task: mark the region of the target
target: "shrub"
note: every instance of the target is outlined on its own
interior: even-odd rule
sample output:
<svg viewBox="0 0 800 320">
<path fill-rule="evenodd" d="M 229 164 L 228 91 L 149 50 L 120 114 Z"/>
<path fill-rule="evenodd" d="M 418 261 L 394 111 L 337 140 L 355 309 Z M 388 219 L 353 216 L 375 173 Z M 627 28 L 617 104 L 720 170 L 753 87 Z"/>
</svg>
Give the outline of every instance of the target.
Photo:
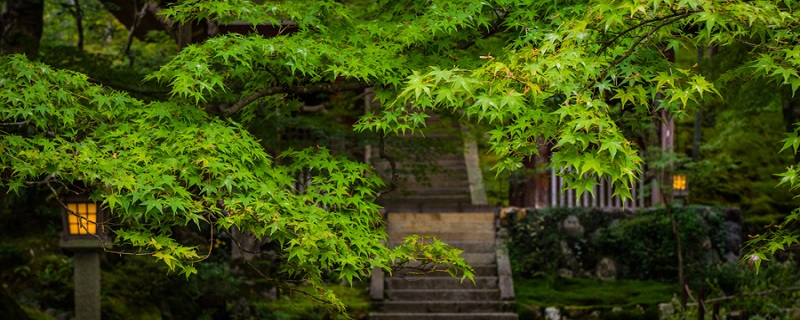
<svg viewBox="0 0 800 320">
<path fill-rule="evenodd" d="M 634 279 L 647 279 L 674 280 L 677 275 L 677 262 L 675 256 L 675 244 L 669 217 L 665 209 L 641 210 L 634 213 L 627 211 L 606 211 L 594 208 L 553 208 L 549 209 L 520 211 L 507 217 L 505 222 L 509 227 L 509 251 L 515 274 L 524 277 L 555 274 L 559 268 L 573 268 L 568 260 L 574 259 L 581 271 L 577 275 L 590 275 L 601 257 L 610 257 L 616 262 L 618 277 Z M 725 253 L 726 242 L 725 216 L 721 210 L 704 207 L 679 207 L 674 209 L 684 252 L 684 263 L 690 272 L 717 263 Z M 560 230 L 560 223 L 572 215 L 579 219 L 584 229 L 584 237 L 569 236 Z M 569 250 L 572 257 L 565 257 L 565 250 Z"/>
</svg>

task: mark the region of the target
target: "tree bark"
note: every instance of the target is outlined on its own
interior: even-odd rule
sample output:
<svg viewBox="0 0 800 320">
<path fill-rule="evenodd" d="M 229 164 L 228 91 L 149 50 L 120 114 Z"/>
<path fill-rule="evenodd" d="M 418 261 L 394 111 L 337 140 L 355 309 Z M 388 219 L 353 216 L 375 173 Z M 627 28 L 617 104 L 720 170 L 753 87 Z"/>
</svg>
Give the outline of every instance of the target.
<svg viewBox="0 0 800 320">
<path fill-rule="evenodd" d="M 536 181 L 535 180 L 535 160 L 531 157 L 523 160 L 523 168 L 520 173 L 517 172 L 512 175 L 509 182 L 509 205 L 517 207 L 534 207 Z"/>
<path fill-rule="evenodd" d="M 0 14 L 0 54 L 5 55 L 19 53 L 25 54 L 32 60 L 37 58 L 43 30 L 43 18 L 44 0 L 6 0 Z"/>
<path fill-rule="evenodd" d="M 546 170 L 549 160 L 549 146 L 543 144 L 539 149 L 539 156 L 534 155 L 524 160 L 523 161 L 523 173 L 519 175 L 513 176 L 509 182 L 509 205 L 519 207 L 543 208 L 549 206 L 548 198 L 550 189 L 550 181 L 548 173 Z"/>
<path fill-rule="evenodd" d="M 79 0 L 74 0 L 74 4 L 73 6 L 72 13 L 75 19 L 78 36 L 78 40 L 77 45 L 79 50 L 83 51 L 84 43 L 84 34 L 82 20 L 83 19 L 82 14 L 81 6 Z"/>
</svg>

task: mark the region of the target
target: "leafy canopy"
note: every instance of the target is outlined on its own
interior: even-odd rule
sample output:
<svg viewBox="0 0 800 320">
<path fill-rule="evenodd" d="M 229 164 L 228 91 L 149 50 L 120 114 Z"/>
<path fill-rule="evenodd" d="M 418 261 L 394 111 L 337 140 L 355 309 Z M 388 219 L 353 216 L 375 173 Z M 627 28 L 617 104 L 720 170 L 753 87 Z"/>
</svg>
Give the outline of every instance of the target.
<svg viewBox="0 0 800 320">
<path fill-rule="evenodd" d="M 627 196 L 643 165 L 636 144 L 623 132 L 628 122 L 647 123 L 666 115 L 678 117 L 691 113 L 699 101 L 712 98 L 734 79 L 774 81 L 798 89 L 800 47 L 794 35 L 798 26 L 798 1 L 625 0 L 615 1 L 462 0 L 404 1 L 221 1 L 185 0 L 162 11 L 164 17 L 179 24 L 205 20 L 221 23 L 270 24 L 286 33 L 276 36 L 223 34 L 189 46 L 146 78 L 169 86 L 169 99 L 146 102 L 88 82 L 85 75 L 59 70 L 15 56 L 0 57 L 0 142 L 0 183 L 13 191 L 36 184 L 53 187 L 82 181 L 113 215 L 117 241 L 150 253 L 187 275 L 195 272 L 192 263 L 207 253 L 175 241 L 171 227 L 209 223 L 218 232 L 233 226 L 280 243 L 285 271 L 321 288 L 322 272 L 335 271 L 346 280 L 367 276 L 373 266 L 389 270 L 394 262 L 417 258 L 455 265 L 451 272 L 473 277 L 456 252 L 437 242 L 427 246 L 411 238 L 402 249 L 390 250 L 380 243 L 386 239 L 374 199 L 382 184 L 369 166 L 338 157 L 320 147 L 282 153 L 277 159 L 267 155 L 254 135 L 244 129 L 255 110 L 279 110 L 290 93 L 311 93 L 374 87 L 382 106 L 361 117 L 355 129 L 388 134 L 415 132 L 425 125 L 428 112 L 451 112 L 492 127 L 487 132 L 492 151 L 502 158 L 497 170 L 517 169 L 521 159 L 536 153 L 542 143 L 553 145 L 551 163 L 577 192 L 591 191 L 599 177 L 612 179 L 620 196 Z M 750 47 L 750 60 L 713 83 L 692 69 L 680 69 L 669 60 L 670 51 L 681 46 L 725 46 L 744 43 Z M 319 296 L 332 302 L 336 299 L 320 288 Z"/>
</svg>

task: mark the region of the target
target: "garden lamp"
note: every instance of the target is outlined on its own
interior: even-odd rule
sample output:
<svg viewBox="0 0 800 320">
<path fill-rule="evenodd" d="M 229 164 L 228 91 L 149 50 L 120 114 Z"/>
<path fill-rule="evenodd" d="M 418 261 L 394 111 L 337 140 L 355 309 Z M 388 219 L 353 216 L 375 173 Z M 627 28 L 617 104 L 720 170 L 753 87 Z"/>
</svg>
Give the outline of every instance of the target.
<svg viewBox="0 0 800 320">
<path fill-rule="evenodd" d="M 675 196 L 685 196 L 688 194 L 687 179 L 686 175 L 682 174 L 674 174 L 672 178 L 673 178 L 672 186 L 673 188 L 673 192 Z"/>
<path fill-rule="evenodd" d="M 64 227 L 60 243 L 61 247 L 73 252 L 74 278 L 75 283 L 74 290 L 75 318 L 85 320 L 101 320 L 100 299 L 100 254 L 106 241 L 106 236 L 102 225 L 104 217 L 103 212 L 99 205 L 82 195 L 62 198 L 62 221 Z"/>
<path fill-rule="evenodd" d="M 63 199 L 64 206 L 62 206 L 62 219 L 64 227 L 62 235 L 62 242 L 70 242 L 74 240 L 93 240 L 98 242 L 97 247 L 101 246 L 101 240 L 105 240 L 102 224 L 104 220 L 103 211 L 96 203 L 91 201 L 86 196 L 74 196 Z"/>
</svg>

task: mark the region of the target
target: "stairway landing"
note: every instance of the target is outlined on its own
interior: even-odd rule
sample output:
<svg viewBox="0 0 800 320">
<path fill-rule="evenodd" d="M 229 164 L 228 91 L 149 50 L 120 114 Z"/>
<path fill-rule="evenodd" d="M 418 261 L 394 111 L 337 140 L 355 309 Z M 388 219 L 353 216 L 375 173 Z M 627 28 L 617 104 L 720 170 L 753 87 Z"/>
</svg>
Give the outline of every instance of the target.
<svg viewBox="0 0 800 320">
<path fill-rule="evenodd" d="M 371 295 L 377 306 L 377 312 L 370 313 L 370 319 L 374 320 L 481 319 L 518 320 L 518 315 L 512 312 L 514 295 L 509 262 L 503 246 L 499 246 L 495 230 L 495 213 L 391 213 L 387 218 L 390 247 L 398 245 L 404 237 L 414 234 L 435 237 L 465 252 L 461 255 L 475 270 L 475 283 L 450 277 L 446 273 L 438 272 L 425 275 L 406 275 L 403 270 L 394 273 L 393 277 L 384 276 L 382 271 L 374 272 L 371 287 Z"/>
</svg>

